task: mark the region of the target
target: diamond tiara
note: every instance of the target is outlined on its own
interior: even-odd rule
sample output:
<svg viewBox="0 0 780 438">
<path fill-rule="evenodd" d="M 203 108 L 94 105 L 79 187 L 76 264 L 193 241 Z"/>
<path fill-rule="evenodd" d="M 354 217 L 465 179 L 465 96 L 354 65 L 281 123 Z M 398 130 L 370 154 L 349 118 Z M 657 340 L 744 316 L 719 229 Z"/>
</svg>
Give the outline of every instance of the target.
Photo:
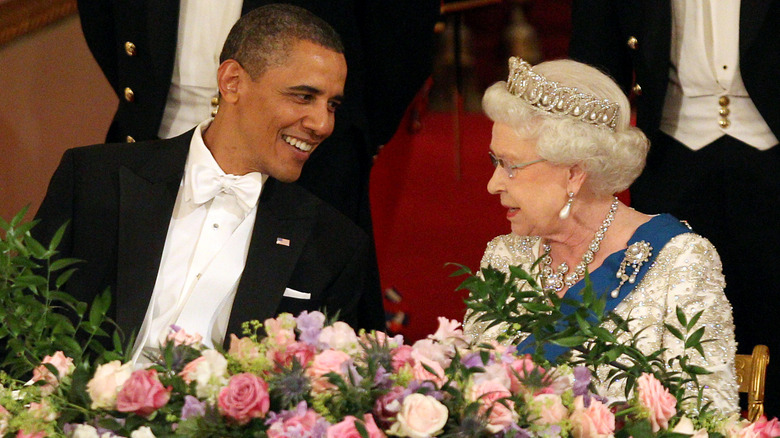
<svg viewBox="0 0 780 438">
<path fill-rule="evenodd" d="M 509 62 L 509 76 L 507 82 L 507 90 L 535 108 L 552 114 L 569 116 L 594 125 L 608 128 L 614 131 L 616 126 L 619 112 L 619 105 L 609 100 L 582 93 L 577 89 L 564 86 L 554 81 L 549 80 L 533 71 L 529 63 L 517 57 L 510 57 Z"/>
</svg>

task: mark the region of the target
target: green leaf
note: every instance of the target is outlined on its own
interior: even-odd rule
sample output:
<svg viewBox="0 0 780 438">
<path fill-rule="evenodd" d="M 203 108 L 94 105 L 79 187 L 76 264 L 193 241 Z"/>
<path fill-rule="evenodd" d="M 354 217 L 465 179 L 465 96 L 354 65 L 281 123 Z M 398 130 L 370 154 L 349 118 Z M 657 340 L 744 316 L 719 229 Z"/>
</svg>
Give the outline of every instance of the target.
<svg viewBox="0 0 780 438">
<path fill-rule="evenodd" d="M 82 262 L 81 260 L 73 258 L 64 258 L 54 261 L 50 266 L 50 271 L 53 272 L 58 271 L 74 264 Z"/>
<path fill-rule="evenodd" d="M 684 341 L 685 337 L 680 330 L 679 330 L 675 327 L 667 323 L 663 324 L 667 330 L 676 338 Z"/>
<path fill-rule="evenodd" d="M 696 345 L 699 345 L 702 337 L 705 331 L 705 327 L 701 327 L 689 336 L 685 341 L 685 348 L 690 348 Z"/>
<path fill-rule="evenodd" d="M 52 253 L 58 247 L 69 224 L 70 221 L 68 221 L 60 227 L 54 234 L 48 248 Z"/>
<path fill-rule="evenodd" d="M 687 320 L 685 315 L 681 307 L 677 306 L 676 309 L 676 315 L 679 322 L 682 327 L 686 327 L 687 325 Z"/>
<path fill-rule="evenodd" d="M 569 337 L 566 337 L 558 339 L 553 339 L 549 341 L 553 343 L 565 347 L 573 347 L 581 345 L 585 342 L 588 338 L 584 336 L 573 336 Z"/>
</svg>

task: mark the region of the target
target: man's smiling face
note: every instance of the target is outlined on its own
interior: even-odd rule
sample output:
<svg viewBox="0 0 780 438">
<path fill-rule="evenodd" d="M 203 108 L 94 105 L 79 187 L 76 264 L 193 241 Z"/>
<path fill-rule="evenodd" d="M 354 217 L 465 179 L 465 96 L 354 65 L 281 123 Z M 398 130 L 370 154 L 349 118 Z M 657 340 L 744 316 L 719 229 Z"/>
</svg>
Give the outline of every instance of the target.
<svg viewBox="0 0 780 438">
<path fill-rule="evenodd" d="M 292 182 L 299 178 L 303 165 L 317 146 L 333 132 L 335 119 L 335 111 L 342 100 L 347 71 L 346 61 L 343 55 L 312 42 L 301 40 L 296 43 L 282 65 L 269 67 L 254 81 L 244 69 L 236 105 L 238 144 L 233 145 L 234 151 L 248 167 L 247 171 L 258 171 L 284 182 Z"/>
</svg>

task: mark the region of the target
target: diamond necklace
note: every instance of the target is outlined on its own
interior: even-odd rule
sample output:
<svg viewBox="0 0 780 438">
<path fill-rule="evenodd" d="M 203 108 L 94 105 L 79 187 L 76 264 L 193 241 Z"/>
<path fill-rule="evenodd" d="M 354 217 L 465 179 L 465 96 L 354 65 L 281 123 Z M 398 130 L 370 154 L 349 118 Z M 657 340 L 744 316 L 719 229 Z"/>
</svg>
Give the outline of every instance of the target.
<svg viewBox="0 0 780 438">
<path fill-rule="evenodd" d="M 576 283 L 585 273 L 587 266 L 593 261 L 595 254 L 600 250 L 600 244 L 604 238 L 609 227 L 613 221 L 620 201 L 615 197 L 608 213 L 600 228 L 595 235 L 587 250 L 575 268 L 573 272 L 569 272 L 569 265 L 563 261 L 555 271 L 552 267 L 552 259 L 550 255 L 551 248 L 549 243 L 544 243 L 543 248 L 544 254 L 542 261 L 541 273 L 543 282 L 547 288 L 553 288 L 556 292 L 560 292 L 564 286 L 569 287 Z"/>
</svg>

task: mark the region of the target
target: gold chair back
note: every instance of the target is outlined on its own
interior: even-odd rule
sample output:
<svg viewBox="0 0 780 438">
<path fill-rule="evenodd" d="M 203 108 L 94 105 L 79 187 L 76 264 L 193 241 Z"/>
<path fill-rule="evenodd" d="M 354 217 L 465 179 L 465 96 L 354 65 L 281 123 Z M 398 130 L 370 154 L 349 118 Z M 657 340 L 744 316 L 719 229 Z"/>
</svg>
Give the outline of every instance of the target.
<svg viewBox="0 0 780 438">
<path fill-rule="evenodd" d="M 763 345 L 756 345 L 753 350 L 752 354 L 736 354 L 735 363 L 739 392 L 748 394 L 748 401 L 747 412 L 749 421 L 754 421 L 761 417 L 764 413 L 764 401 L 766 374 L 766 369 L 769 362 L 769 351 L 767 346 Z"/>
</svg>

